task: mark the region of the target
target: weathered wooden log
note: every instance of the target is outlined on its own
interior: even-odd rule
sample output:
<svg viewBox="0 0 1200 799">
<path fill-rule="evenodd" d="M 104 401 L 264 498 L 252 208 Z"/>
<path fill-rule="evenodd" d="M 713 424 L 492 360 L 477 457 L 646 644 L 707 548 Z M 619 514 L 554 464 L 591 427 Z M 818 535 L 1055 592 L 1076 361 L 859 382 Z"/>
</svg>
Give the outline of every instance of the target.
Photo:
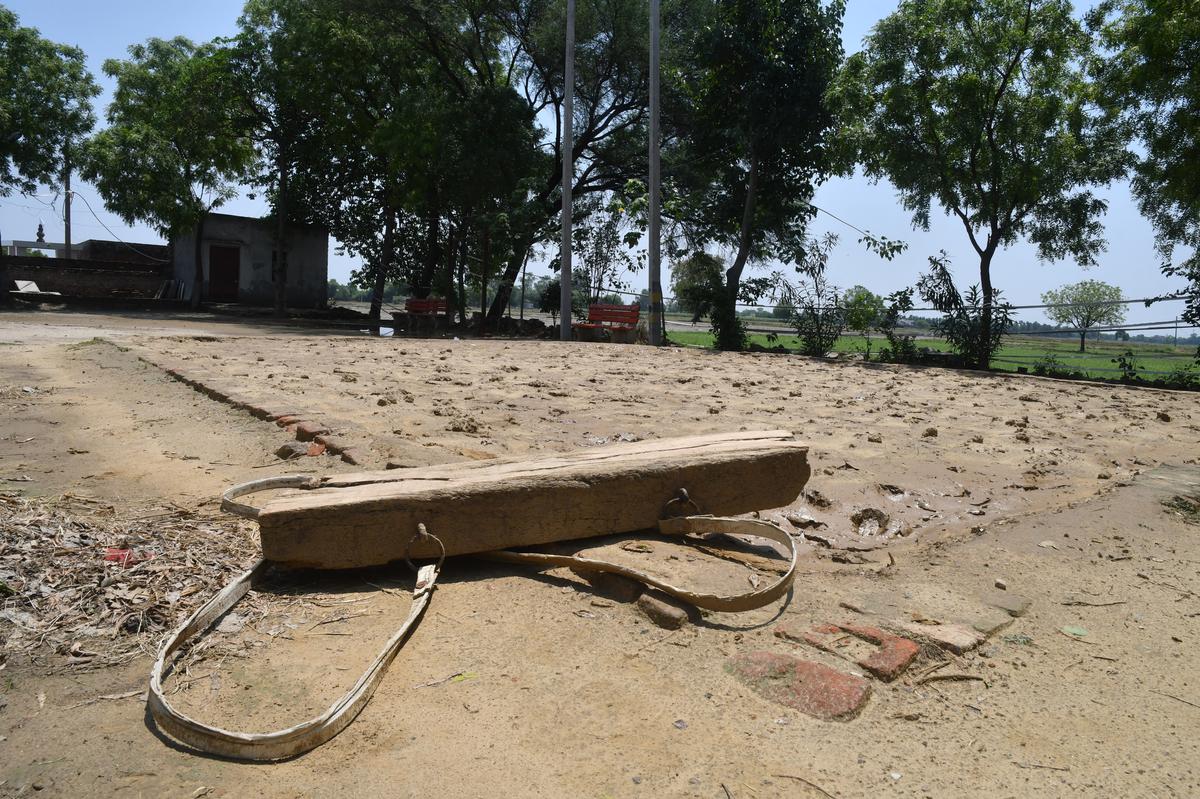
<svg viewBox="0 0 1200 799">
<path fill-rule="evenodd" d="M 677 508 L 679 512 L 730 515 L 785 506 L 799 495 L 810 474 L 806 447 L 785 431 L 757 431 L 644 441 L 531 460 L 504 460 L 325 477 L 316 487 L 274 496 L 258 513 L 264 557 L 284 564 L 321 568 L 346 568 L 383 564 L 406 557 L 436 557 L 439 549 L 430 539 L 412 540 L 420 523 L 441 540 L 448 555 L 467 554 L 653 528 L 681 487 L 699 507 Z"/>
</svg>

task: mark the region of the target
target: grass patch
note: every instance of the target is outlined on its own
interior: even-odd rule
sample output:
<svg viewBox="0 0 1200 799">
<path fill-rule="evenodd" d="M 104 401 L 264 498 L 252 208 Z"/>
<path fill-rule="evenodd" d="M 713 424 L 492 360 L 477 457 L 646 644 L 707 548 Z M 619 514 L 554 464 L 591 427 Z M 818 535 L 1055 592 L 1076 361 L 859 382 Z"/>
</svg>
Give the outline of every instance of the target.
<svg viewBox="0 0 1200 799">
<path fill-rule="evenodd" d="M 1078 353 L 1078 341 L 1029 336 L 1009 336 L 997 354 L 992 366 L 997 370 L 1015 372 L 1022 368 L 1032 373 L 1039 362 L 1052 357 L 1064 371 L 1077 372 L 1087 377 L 1114 380 L 1122 375 L 1113 360 L 1127 351 L 1132 352 L 1136 363 L 1147 380 L 1165 377 L 1168 373 L 1195 363 L 1195 348 L 1130 342 L 1088 341 L 1086 353 Z M 672 341 L 689 346 L 713 347 L 712 332 L 671 330 L 667 333 Z M 768 341 L 766 334 L 749 334 L 748 341 L 764 347 L 782 346 L 789 351 L 799 351 L 801 342 L 793 335 L 778 335 L 775 342 Z M 867 351 L 866 340 L 861 335 L 842 335 L 832 348 L 836 353 L 863 354 Z M 916 347 L 935 352 L 949 352 L 951 347 L 941 339 L 920 337 L 916 339 Z M 888 343 L 882 336 L 872 336 L 871 351 L 873 357 Z"/>
<path fill-rule="evenodd" d="M 1178 495 L 1161 502 L 1169 511 L 1182 517 L 1185 522 L 1196 525 L 1200 525 L 1200 496 L 1189 497 Z"/>
</svg>

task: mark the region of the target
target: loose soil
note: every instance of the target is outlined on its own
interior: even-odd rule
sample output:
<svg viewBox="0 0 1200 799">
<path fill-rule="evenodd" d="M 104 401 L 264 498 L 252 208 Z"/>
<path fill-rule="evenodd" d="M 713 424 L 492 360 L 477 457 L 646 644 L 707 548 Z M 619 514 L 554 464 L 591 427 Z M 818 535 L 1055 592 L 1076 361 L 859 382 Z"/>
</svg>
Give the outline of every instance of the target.
<svg viewBox="0 0 1200 799">
<path fill-rule="evenodd" d="M 183 509 L 213 518 L 212 534 L 242 535 L 236 523 L 215 519 L 215 499 L 232 483 L 277 474 L 399 467 L 567 451 L 622 440 L 762 428 L 789 428 L 812 445 L 810 491 L 792 506 L 762 513 L 807 540 L 794 594 L 786 604 L 736 616 L 705 614 L 675 633 L 655 627 L 632 605 L 603 598 L 567 570 L 542 573 L 465 558 L 448 563 L 427 615 L 359 719 L 328 745 L 287 763 L 251 766 L 195 756 L 158 737 L 138 695 L 150 668 L 145 654 L 108 669 L 79 669 L 66 652 L 0 646 L 0 795 L 273 796 L 801 796 L 1188 796 L 1200 793 L 1200 577 L 1200 531 L 1177 498 L 1200 496 L 1200 399 L 1196 395 L 1006 376 L 630 346 L 494 340 L 382 339 L 225 322 L 198 315 L 179 320 L 125 314 L 3 313 L 0 324 L 0 491 L 56 506 L 64 493 L 108 507 L 118 516 Z M 402 567 L 365 572 L 277 574 L 186 659 L 167 687 L 182 710 L 227 728 L 259 731 L 296 722 L 322 709 L 351 684 L 406 611 L 412 574 Z M 951 658 L 931 649 L 895 683 L 873 682 L 872 696 L 857 720 L 826 723 L 765 700 L 725 671 L 728 658 L 757 649 L 794 655 L 856 673 L 854 664 L 774 636 L 775 627 L 863 619 L 847 606 L 901 618 L 971 619 L 997 579 L 1033 604 L 975 651 Z M 327 454 L 281 462 L 272 453 L 292 436 L 282 428 L 205 395 L 150 364 L 168 362 L 317 418 L 362 449 L 366 462 L 357 468 Z M 737 591 L 771 575 L 772 562 L 746 555 L 720 558 L 650 537 L 580 544 L 681 582 Z M 919 683 L 915 676 L 947 659 L 938 672 L 984 678 Z"/>
</svg>

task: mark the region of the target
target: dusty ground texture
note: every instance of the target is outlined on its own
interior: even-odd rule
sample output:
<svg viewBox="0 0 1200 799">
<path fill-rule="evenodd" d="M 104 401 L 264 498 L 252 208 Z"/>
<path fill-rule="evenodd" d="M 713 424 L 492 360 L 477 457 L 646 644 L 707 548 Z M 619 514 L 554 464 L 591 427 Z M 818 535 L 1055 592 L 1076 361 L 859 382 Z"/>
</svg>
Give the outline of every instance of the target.
<svg viewBox="0 0 1200 799">
<path fill-rule="evenodd" d="M 158 629 L 84 630 L 75 650 L 65 639 L 30 648 L 39 615 L 0 618 L 0 795 L 266 796 L 840 796 L 1192 796 L 1200 793 L 1200 528 L 1172 498 L 1200 494 L 1200 398 L 1192 395 L 1010 377 L 820 362 L 792 357 L 540 342 L 373 339 L 223 322 L 199 316 L 178 320 L 123 315 L 2 313 L 0 319 L 0 492 L 10 496 L 0 523 L 35 506 L 81 518 L 94 506 L 96 529 L 47 548 L 61 571 L 76 554 L 92 576 L 108 545 L 152 548 L 155 512 L 194 535 L 245 537 L 245 527 L 217 515 L 213 499 L 231 483 L 275 474 L 399 467 L 573 450 L 612 441 L 759 428 L 787 428 L 812 444 L 810 492 L 790 507 L 763 513 L 805 539 L 802 572 L 788 603 L 739 616 L 699 615 L 678 632 L 659 629 L 631 604 L 602 597 L 567 570 L 542 573 L 466 559 L 448 564 L 427 616 L 358 720 L 326 747 L 284 764 L 245 765 L 194 756 L 156 737 L 140 699 Z M 168 686 L 174 701 L 198 718 L 236 729 L 263 730 L 311 716 L 347 688 L 405 612 L 412 575 L 404 567 L 343 574 L 276 574 L 185 660 Z M 898 681 L 878 682 L 856 720 L 828 723 L 767 700 L 726 670 L 728 659 L 757 650 L 795 656 L 861 675 L 855 663 L 776 636 L 777 628 L 852 621 L 885 624 L 918 618 L 995 628 L 985 644 L 960 656 L 929 647 Z M 718 558 L 651 538 L 645 547 L 606 541 L 579 545 L 689 583 L 736 591 L 771 576 L 773 564 L 758 557 Z M 169 376 L 158 364 L 173 364 L 201 385 L 234 386 L 250 400 L 301 411 L 362 452 L 362 467 L 325 454 L 283 462 L 272 454 L 294 434 Z M 121 603 L 154 603 L 153 624 L 204 597 L 127 593 L 137 569 L 107 564 Z M 997 580 L 1032 603 L 1024 616 L 999 619 L 985 601 Z M 124 664 L 99 668 L 90 651 L 131 652 Z M 31 612 L 19 594 L 0 598 L 5 611 Z M 7 539 L 0 561 L 31 557 Z M 162 534 L 203 557 L 205 543 Z M 187 563 L 163 553 L 145 564 Z"/>
</svg>

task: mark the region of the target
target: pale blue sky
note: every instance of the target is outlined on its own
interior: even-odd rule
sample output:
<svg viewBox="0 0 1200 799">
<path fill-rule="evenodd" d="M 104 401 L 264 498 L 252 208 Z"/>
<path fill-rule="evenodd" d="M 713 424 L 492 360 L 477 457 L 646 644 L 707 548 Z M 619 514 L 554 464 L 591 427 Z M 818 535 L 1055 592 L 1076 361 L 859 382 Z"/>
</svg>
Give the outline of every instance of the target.
<svg viewBox="0 0 1200 799">
<path fill-rule="evenodd" d="M 908 242 L 908 252 L 889 263 L 865 252 L 856 242 L 859 235 L 825 216 L 818 216 L 813 233 L 833 232 L 842 236 L 831 274 L 838 285 L 862 284 L 881 294 L 914 283 L 928 256 L 944 249 L 951 257 L 961 286 L 977 281 L 977 263 L 960 223 L 948 217 L 935 216 L 930 232 L 913 230 L 909 215 L 900 206 L 890 185 L 858 178 L 830 180 L 817 194 L 816 204 L 864 229 Z M 108 100 L 108 85 L 100 66 L 106 58 L 125 56 L 127 45 L 150 38 L 183 35 L 198 41 L 235 33 L 242 0 L 113 0 L 103 3 L 80 0 L 8 0 L 4 3 L 19 16 L 22 24 L 38 28 L 46 38 L 82 47 L 92 70 L 107 90 L 96 102 L 101 119 Z M 1042 291 L 1082 279 L 1100 279 L 1120 286 L 1128 298 L 1146 297 L 1182 288 L 1181 281 L 1167 281 L 1158 271 L 1151 228 L 1138 212 L 1126 184 L 1116 184 L 1102 194 L 1110 204 L 1106 222 L 1109 247 L 1098 267 L 1086 271 L 1069 262 L 1041 263 L 1030 246 L 1022 243 L 997 255 L 993 265 L 993 280 L 1015 304 L 1037 304 Z M 50 190 L 36 198 L 16 196 L 0 199 L 0 234 L 5 239 L 33 239 L 39 219 L 46 225 L 48 239 L 61 240 L 61 200 L 55 206 Z M 896 6 L 891 0 L 849 0 L 844 36 L 847 53 L 856 51 L 872 25 Z M 89 200 L 105 224 L 126 241 L 155 242 L 159 238 L 145 226 L 128 227 L 103 209 L 94 188 L 84 183 L 75 188 Z M 81 202 L 74 205 L 74 240 L 110 237 Z M 1146 322 L 1173 318 L 1181 304 L 1175 303 L 1146 307 L 1130 306 L 1129 322 Z M 266 205 L 241 195 L 221 209 L 234 214 L 262 215 Z M 357 261 L 331 253 L 330 276 L 345 281 Z M 634 289 L 645 286 L 645 272 L 629 277 Z M 1040 319 L 1036 312 L 1022 312 L 1021 319 Z"/>
</svg>

